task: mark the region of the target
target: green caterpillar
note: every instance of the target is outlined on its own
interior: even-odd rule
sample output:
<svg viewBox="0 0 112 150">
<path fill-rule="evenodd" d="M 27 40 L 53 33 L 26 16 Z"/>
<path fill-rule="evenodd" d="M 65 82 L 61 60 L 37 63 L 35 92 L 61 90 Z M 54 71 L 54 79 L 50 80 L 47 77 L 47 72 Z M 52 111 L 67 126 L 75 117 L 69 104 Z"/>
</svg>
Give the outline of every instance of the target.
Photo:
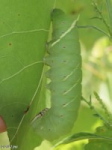
<svg viewBox="0 0 112 150">
<path fill-rule="evenodd" d="M 81 96 L 81 83 L 82 79 L 81 64 L 80 47 L 77 29 L 76 24 L 77 20 L 70 16 L 68 16 L 62 11 L 58 9 L 54 9 L 51 16 L 53 29 L 52 40 L 49 45 L 48 48 L 48 55 L 45 59 L 45 64 L 49 65 L 51 67 L 50 68 L 47 73 L 47 78 L 49 78 L 51 82 L 47 85 L 48 88 L 51 92 L 51 108 L 48 110 L 44 110 L 38 114 L 36 119 L 32 122 L 33 126 L 37 132 L 39 134 L 44 138 L 51 141 L 59 138 L 69 133 L 73 127 L 75 122 L 80 104 Z"/>
</svg>

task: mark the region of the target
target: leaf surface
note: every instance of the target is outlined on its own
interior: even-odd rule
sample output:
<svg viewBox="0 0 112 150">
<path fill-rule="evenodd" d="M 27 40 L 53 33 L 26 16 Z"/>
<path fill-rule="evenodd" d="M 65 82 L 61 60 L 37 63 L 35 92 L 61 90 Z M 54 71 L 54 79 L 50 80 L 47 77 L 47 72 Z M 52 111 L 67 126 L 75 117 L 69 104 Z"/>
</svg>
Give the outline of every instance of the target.
<svg viewBox="0 0 112 150">
<path fill-rule="evenodd" d="M 33 131 L 29 129 L 32 116 L 34 116 L 33 112 L 36 111 L 34 107 L 33 101 L 35 101 L 35 96 L 37 95 L 39 83 L 42 71 L 43 65 L 42 61 L 45 53 L 46 44 L 48 36 L 49 31 L 50 19 L 50 15 L 55 0 L 44 0 L 40 1 L 32 0 L 33 1 L 27 0 L 27 2 L 24 0 L 11 0 L 3 1 L 5 0 L 0 0 L 0 11 L 1 9 L 0 16 L 0 113 L 3 117 L 6 122 L 10 139 L 13 145 L 18 145 L 20 150 L 25 149 L 30 150 L 33 146 L 38 144 L 38 141 Z M 33 110 L 34 111 L 30 111 L 25 120 L 24 118 L 27 112 L 30 107 L 28 106 L 31 105 Z M 37 105 L 37 99 L 35 103 Z M 27 141 L 27 145 L 25 144 Z"/>
</svg>

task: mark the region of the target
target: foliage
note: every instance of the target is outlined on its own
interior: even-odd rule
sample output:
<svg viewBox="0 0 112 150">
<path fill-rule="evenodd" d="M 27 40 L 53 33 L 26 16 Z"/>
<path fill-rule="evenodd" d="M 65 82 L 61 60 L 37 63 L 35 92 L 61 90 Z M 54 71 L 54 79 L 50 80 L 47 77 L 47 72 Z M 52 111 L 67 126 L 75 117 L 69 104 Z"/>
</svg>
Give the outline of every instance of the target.
<svg viewBox="0 0 112 150">
<path fill-rule="evenodd" d="M 44 149 L 69 150 L 78 150 L 87 149 L 92 150 L 92 148 L 96 149 L 100 147 L 105 150 L 111 147 L 111 142 L 110 144 L 112 129 L 109 127 L 111 126 L 112 86 L 112 76 L 111 78 L 112 70 L 112 45 L 111 41 L 112 31 L 112 8 L 110 0 L 101 0 L 103 1 L 95 0 L 94 1 L 88 0 L 45 0 L 37 1 L 13 0 L 8 1 L 0 0 L 0 7 L 1 11 L 0 16 L 0 58 L 0 108 L 0 113 L 6 122 L 7 126 L 8 134 L 11 145 L 18 146 L 18 150 L 33 150 L 36 146 L 38 150 Z M 77 25 L 78 27 L 82 53 L 83 65 L 82 69 L 83 73 L 83 80 L 82 84 L 83 88 L 83 100 L 79 112 L 79 116 L 71 133 L 68 134 L 68 137 L 72 137 L 72 141 L 75 141 L 74 134 L 82 132 L 86 132 L 86 139 L 89 139 L 89 142 L 85 147 L 87 140 L 75 142 L 68 141 L 69 144 L 58 145 L 61 143 L 52 143 L 45 141 L 38 135 L 34 132 L 31 126 L 31 122 L 35 115 L 46 106 L 45 97 L 49 97 L 49 94 L 45 92 L 45 85 L 46 79 L 44 78 L 43 67 L 43 59 L 45 55 L 46 45 L 48 39 L 51 17 L 51 12 L 55 7 L 63 10 L 67 13 L 74 16 L 75 15 L 80 14 L 80 18 Z M 90 140 L 90 135 L 94 136 L 94 140 Z M 0 139 L 0 145 L 4 144 L 3 140 Z M 97 91 L 97 94 L 93 96 L 93 91 Z M 104 136 L 100 141 L 96 138 Z M 110 139 L 108 140 L 102 139 L 106 137 Z M 81 138 L 82 135 L 76 134 Z M 49 101 L 47 101 L 47 105 L 49 105 Z M 88 102 L 88 97 L 91 97 Z M 0 135 L 4 138 L 4 135 Z M 6 140 L 6 146 L 8 141 Z M 97 127 L 102 125 L 102 127 Z"/>
</svg>

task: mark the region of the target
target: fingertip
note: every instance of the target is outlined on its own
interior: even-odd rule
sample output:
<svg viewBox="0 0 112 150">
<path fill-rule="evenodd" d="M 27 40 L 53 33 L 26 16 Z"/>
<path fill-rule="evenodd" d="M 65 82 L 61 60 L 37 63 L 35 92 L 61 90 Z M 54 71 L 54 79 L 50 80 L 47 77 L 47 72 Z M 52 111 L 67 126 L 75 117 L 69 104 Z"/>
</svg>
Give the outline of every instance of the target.
<svg viewBox="0 0 112 150">
<path fill-rule="evenodd" d="M 2 116 L 0 116 L 0 133 L 5 132 L 7 129 L 6 124 Z"/>
</svg>

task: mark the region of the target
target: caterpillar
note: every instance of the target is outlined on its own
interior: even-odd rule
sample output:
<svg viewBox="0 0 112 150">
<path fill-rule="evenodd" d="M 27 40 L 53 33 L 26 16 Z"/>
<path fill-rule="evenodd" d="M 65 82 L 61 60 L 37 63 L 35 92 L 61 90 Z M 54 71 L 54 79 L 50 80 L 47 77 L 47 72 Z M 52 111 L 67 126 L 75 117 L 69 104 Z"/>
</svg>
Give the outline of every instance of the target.
<svg viewBox="0 0 112 150">
<path fill-rule="evenodd" d="M 6 124 L 1 115 L 0 118 L 0 133 L 5 132 L 7 129 Z"/>
<path fill-rule="evenodd" d="M 72 17 L 65 14 L 62 10 L 58 9 L 54 9 L 51 16 L 53 29 L 52 38 L 48 45 L 47 55 L 44 60 L 45 64 L 49 66 L 50 68 L 46 73 L 46 77 L 50 79 L 50 83 L 46 86 L 50 90 L 51 96 L 51 107 L 49 110 L 45 109 L 37 115 L 37 117 L 32 123 L 33 127 L 40 136 L 47 140 L 52 141 L 58 139 L 62 136 L 64 136 L 70 132 L 74 125 L 75 120 L 76 120 L 81 99 L 81 81 L 82 81 L 81 62 L 80 47 L 77 28 L 76 26 L 77 20 Z"/>
</svg>

